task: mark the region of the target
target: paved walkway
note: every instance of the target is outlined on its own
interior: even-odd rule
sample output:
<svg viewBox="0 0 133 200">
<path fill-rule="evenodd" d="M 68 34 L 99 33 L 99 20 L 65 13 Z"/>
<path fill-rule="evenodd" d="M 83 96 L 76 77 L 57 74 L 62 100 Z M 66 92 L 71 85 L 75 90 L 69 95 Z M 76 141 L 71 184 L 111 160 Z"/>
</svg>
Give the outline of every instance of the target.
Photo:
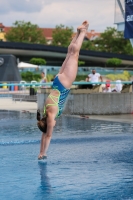
<svg viewBox="0 0 133 200">
<path fill-rule="evenodd" d="M 17 111 L 25 112 L 25 111 L 27 112 L 36 113 L 37 107 L 37 103 L 35 102 L 25 102 L 21 101 L 23 102 L 18 101 L 14 102 L 11 98 L 1 98 L 0 101 L 0 110 L 4 110 Z M 129 123 L 133 123 L 133 114 L 124 114 L 122 115 L 89 115 L 89 119 L 103 120 L 107 121 L 122 122 Z M 80 117 L 78 116 L 73 116 L 76 117 Z M 71 117 L 73 117 L 72 115 Z"/>
<path fill-rule="evenodd" d="M 90 115 L 89 118 L 91 119 L 102 120 L 109 121 L 118 122 L 133 123 L 133 114 L 121 114 L 119 115 Z"/>
<path fill-rule="evenodd" d="M 4 110 L 19 111 L 27 111 L 33 113 L 35 113 L 37 109 L 37 103 L 35 102 L 25 102 L 21 101 L 23 102 L 18 101 L 14 102 L 14 100 L 13 102 L 11 98 L 1 98 L 0 101 L 0 110 Z"/>
</svg>

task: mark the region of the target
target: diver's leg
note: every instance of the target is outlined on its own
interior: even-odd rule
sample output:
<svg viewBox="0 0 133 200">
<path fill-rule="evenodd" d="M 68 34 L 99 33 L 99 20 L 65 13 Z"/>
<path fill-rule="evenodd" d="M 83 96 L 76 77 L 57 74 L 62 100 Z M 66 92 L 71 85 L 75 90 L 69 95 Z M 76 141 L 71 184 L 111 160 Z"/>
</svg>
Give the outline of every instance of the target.
<svg viewBox="0 0 133 200">
<path fill-rule="evenodd" d="M 84 28 L 87 32 L 88 26 L 88 22 L 86 21 L 84 21 L 81 26 L 80 25 L 77 29 L 77 32 L 75 36 L 71 42 L 68 48 L 68 52 L 65 60 L 62 65 L 62 67 L 60 69 L 59 74 L 62 74 L 64 70 L 66 64 L 69 59 L 70 56 L 72 51 L 72 47 L 71 49 L 72 44 L 74 44 L 77 40 L 80 34 L 80 31 L 81 33 Z"/>
<path fill-rule="evenodd" d="M 68 60 L 70 56 L 70 52 L 68 52 L 64 61 L 59 71 L 59 74 L 63 74 L 62 73 Z M 71 45 L 73 43 L 75 43 L 80 33 L 80 32 L 78 29 L 77 32 L 73 39 L 72 40 L 70 44 Z M 69 50 L 68 49 L 68 51 L 69 51 Z"/>
<path fill-rule="evenodd" d="M 78 62 L 79 52 L 82 45 L 82 43 L 86 34 L 86 29 L 82 29 L 81 28 L 80 33 L 75 43 L 71 45 L 71 48 L 72 50 L 70 54 L 69 58 L 65 64 L 65 66 L 62 73 L 60 74 L 58 74 L 59 79 L 63 85 L 67 88 L 70 88 L 72 84 L 76 77 L 78 68 Z"/>
</svg>

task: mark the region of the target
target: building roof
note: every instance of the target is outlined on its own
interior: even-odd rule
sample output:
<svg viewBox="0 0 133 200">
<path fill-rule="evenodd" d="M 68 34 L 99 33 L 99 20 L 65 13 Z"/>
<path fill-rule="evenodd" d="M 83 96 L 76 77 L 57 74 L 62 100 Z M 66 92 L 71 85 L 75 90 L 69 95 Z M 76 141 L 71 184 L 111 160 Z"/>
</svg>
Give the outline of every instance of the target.
<svg viewBox="0 0 133 200">
<path fill-rule="evenodd" d="M 52 37 L 53 31 L 56 29 L 52 28 L 38 28 L 43 31 L 43 34 L 47 40 L 52 40 Z"/>
<path fill-rule="evenodd" d="M 94 31 L 96 30 L 92 30 L 89 32 L 87 32 L 87 36 L 89 40 L 93 40 L 97 38 L 98 37 L 100 37 L 101 33 L 97 32 Z"/>
<path fill-rule="evenodd" d="M 1 22 L 0 24 L 0 28 L 5 28 L 5 27 Z"/>
<path fill-rule="evenodd" d="M 4 32 L 7 33 L 11 28 L 12 27 L 4 27 Z"/>
</svg>

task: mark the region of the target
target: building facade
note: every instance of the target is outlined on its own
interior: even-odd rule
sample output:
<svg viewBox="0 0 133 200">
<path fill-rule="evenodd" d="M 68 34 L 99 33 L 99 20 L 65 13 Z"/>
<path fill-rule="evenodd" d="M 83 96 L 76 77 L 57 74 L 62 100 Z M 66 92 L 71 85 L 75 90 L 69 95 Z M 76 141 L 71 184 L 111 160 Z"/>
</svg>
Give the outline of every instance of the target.
<svg viewBox="0 0 133 200">
<path fill-rule="evenodd" d="M 1 22 L 0 25 L 0 41 L 6 41 L 5 38 L 5 28 L 3 24 Z"/>
</svg>

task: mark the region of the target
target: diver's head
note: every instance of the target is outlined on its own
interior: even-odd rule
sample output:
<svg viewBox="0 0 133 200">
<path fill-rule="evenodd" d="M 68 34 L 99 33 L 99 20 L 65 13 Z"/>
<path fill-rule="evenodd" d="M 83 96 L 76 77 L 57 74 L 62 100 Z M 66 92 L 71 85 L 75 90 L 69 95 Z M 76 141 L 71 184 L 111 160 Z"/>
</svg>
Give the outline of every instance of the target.
<svg viewBox="0 0 133 200">
<path fill-rule="evenodd" d="M 37 122 L 37 125 L 40 130 L 41 131 L 46 134 L 47 130 L 47 117 L 45 115 L 41 120 Z"/>
<path fill-rule="evenodd" d="M 41 132 L 42 131 L 45 135 L 47 131 L 47 120 L 50 122 L 51 126 L 55 127 L 54 126 L 56 125 L 56 121 L 50 116 L 52 115 L 48 116 L 50 115 L 44 115 L 41 119 L 40 115 L 40 111 L 38 109 L 37 114 L 37 121 L 38 119 L 37 125 Z"/>
</svg>

